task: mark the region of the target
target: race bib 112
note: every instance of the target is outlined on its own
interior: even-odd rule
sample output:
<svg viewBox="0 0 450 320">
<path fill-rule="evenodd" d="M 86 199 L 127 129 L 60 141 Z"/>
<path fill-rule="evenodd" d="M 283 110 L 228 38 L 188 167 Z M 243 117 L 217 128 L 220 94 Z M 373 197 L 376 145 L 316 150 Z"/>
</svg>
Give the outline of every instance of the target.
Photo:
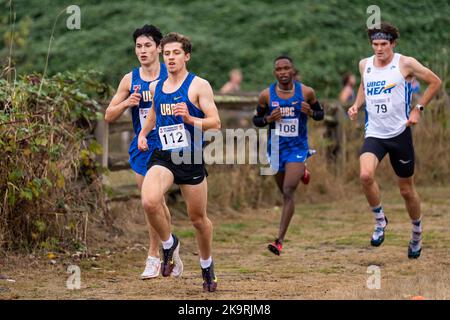
<svg viewBox="0 0 450 320">
<path fill-rule="evenodd" d="M 187 147 L 188 143 L 185 129 L 184 124 L 174 124 L 176 125 L 164 126 L 159 128 L 159 136 L 163 150 L 169 150 L 179 148 Z"/>
</svg>

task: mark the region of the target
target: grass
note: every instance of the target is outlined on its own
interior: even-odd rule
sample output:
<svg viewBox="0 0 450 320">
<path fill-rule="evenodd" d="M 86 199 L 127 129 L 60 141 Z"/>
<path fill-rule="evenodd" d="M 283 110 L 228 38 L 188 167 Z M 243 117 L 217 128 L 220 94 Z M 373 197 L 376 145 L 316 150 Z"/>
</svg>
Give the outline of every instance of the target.
<svg viewBox="0 0 450 320">
<path fill-rule="evenodd" d="M 343 273 L 345 268 L 341 266 L 331 266 L 333 267 L 326 268 L 322 268 L 315 270 L 314 269 L 312 270 L 311 271 L 320 273 L 328 275 L 329 274 L 336 274 Z"/>
<path fill-rule="evenodd" d="M 253 273 L 258 272 L 254 269 L 242 268 L 238 268 L 236 271 L 241 274 L 255 274 Z"/>
<path fill-rule="evenodd" d="M 335 242 L 336 245 L 344 245 L 359 246 L 364 247 L 362 246 L 367 246 L 368 242 L 368 234 L 366 233 L 357 233 L 346 237 L 338 239 Z"/>
<path fill-rule="evenodd" d="M 248 225 L 243 223 L 230 223 L 226 224 L 222 224 L 221 226 L 221 230 L 226 230 L 226 232 L 240 232 L 248 228 Z"/>
<path fill-rule="evenodd" d="M 210 215 L 216 231 L 213 253 L 220 289 L 215 296 L 203 296 L 198 264 L 198 254 L 189 220 L 179 220 L 174 228 L 183 242 L 181 253 L 185 267 L 184 276 L 180 279 L 159 278 L 146 282 L 139 280 L 146 254 L 144 250 L 130 250 L 136 242 L 143 243 L 146 239 L 146 228 L 144 224 L 135 229 L 126 231 L 129 238 L 125 237 L 118 243 L 99 244 L 91 248 L 103 254 L 95 260 L 71 261 L 62 254 L 58 256 L 56 266 L 51 266 L 45 256 L 36 258 L 35 267 L 30 269 L 30 258 L 9 256 L 3 272 L 18 281 L 13 285 L 5 284 L 9 290 L 0 292 L 0 298 L 25 299 L 118 299 L 331 299 L 407 299 L 420 293 L 428 299 L 443 299 L 450 297 L 448 267 L 450 263 L 448 248 L 450 241 L 450 231 L 447 223 L 450 204 L 441 205 L 433 202 L 424 205 L 424 211 L 432 207 L 446 213 L 442 216 L 427 216 L 423 255 L 418 261 L 410 261 L 406 256 L 406 247 L 410 230 L 408 223 L 394 221 L 384 244 L 379 248 L 371 248 L 369 242 L 373 218 L 359 212 L 365 200 L 357 197 L 353 202 L 346 201 L 321 204 L 330 208 L 325 211 L 331 223 L 342 223 L 342 227 L 323 232 L 324 220 L 312 218 L 307 221 L 294 219 L 288 233 L 284 251 L 279 258 L 266 250 L 267 241 L 278 228 L 274 220 L 280 213 L 261 214 L 259 210 L 249 211 L 239 216 Z M 82 271 L 82 290 L 69 292 L 65 287 L 66 274 L 64 266 L 70 263 L 79 265 Z M 367 268 L 372 264 L 381 268 L 382 288 L 375 292 L 366 288 Z M 425 195 L 434 191 L 436 203 L 446 197 L 450 187 L 421 189 Z M 317 211 L 317 206 L 301 204 L 301 210 L 313 216 Z M 134 211 L 127 212 L 128 219 L 141 216 L 138 205 Z M 384 202 L 392 204 L 396 197 L 388 192 Z M 109 258 L 104 255 L 106 246 L 110 252 Z M 294 231 L 298 228 L 302 229 L 303 235 Z M 347 223 L 351 217 L 355 223 Z M 223 241 L 217 242 L 217 234 Z M 132 238 L 139 233 L 141 238 Z"/>
<path fill-rule="evenodd" d="M 195 238 L 195 231 L 192 229 L 186 229 L 178 230 L 177 228 L 176 233 L 176 235 L 181 238 Z"/>
<path fill-rule="evenodd" d="M 441 232 L 433 231 L 434 230 L 430 230 L 426 232 L 425 232 L 423 237 L 423 241 L 431 245 L 441 248 L 446 248 L 450 249 L 450 244 L 449 237 Z"/>
<path fill-rule="evenodd" d="M 239 235 L 244 235 L 244 231 L 249 227 L 245 224 L 241 223 L 227 223 L 229 224 L 224 224 L 217 228 L 215 228 L 214 235 L 214 240 L 219 242 L 226 243 L 232 241 Z"/>
</svg>

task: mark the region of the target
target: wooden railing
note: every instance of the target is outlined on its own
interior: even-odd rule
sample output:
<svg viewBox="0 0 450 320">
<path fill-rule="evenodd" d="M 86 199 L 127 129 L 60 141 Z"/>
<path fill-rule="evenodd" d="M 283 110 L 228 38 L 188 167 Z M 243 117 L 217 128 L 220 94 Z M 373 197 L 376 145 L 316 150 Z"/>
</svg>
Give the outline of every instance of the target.
<svg viewBox="0 0 450 320">
<path fill-rule="evenodd" d="M 128 148 L 133 132 L 130 112 L 126 112 L 115 122 L 109 124 L 103 120 L 98 121 L 96 129 L 96 139 L 102 145 L 103 153 L 98 159 L 102 166 L 112 171 L 117 171 L 129 169 L 128 156 L 127 152 L 109 152 L 112 150 L 118 150 Z M 218 108 L 223 125 L 223 130 L 231 128 L 248 128 L 252 126 L 251 119 L 258 102 L 258 97 L 257 93 L 246 93 L 238 95 L 215 95 L 215 101 Z M 346 157 L 347 142 L 346 131 L 344 127 L 349 125 L 346 120 L 346 115 L 344 110 L 336 100 L 323 100 L 322 104 L 325 108 L 326 112 L 324 124 L 327 132 L 331 133 L 331 143 L 335 143 L 339 145 L 339 150 L 337 155 L 332 155 L 339 171 L 345 167 L 347 161 Z M 125 136 L 120 143 L 111 147 L 111 142 L 110 135 L 120 133 Z"/>
<path fill-rule="evenodd" d="M 130 112 L 125 112 L 116 122 L 108 123 L 102 119 L 98 121 L 95 132 L 96 140 L 101 144 L 103 152 L 98 160 L 102 167 L 107 168 L 112 171 L 117 171 L 127 169 L 129 169 L 128 157 L 122 156 L 113 156 L 110 152 L 110 135 L 116 133 L 128 133 L 129 138 L 133 133 L 131 117 Z M 226 120 L 234 119 L 236 120 L 242 118 L 243 114 L 250 118 L 255 108 L 258 101 L 257 93 L 245 93 L 238 95 L 215 95 L 215 102 L 222 117 Z M 128 139 L 124 139 L 124 143 L 129 143 Z"/>
</svg>

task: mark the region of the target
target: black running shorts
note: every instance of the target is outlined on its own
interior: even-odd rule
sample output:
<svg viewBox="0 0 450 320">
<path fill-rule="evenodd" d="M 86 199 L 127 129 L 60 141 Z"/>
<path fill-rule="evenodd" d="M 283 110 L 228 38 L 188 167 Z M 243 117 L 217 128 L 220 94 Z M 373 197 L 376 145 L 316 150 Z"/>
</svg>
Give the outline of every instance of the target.
<svg viewBox="0 0 450 320">
<path fill-rule="evenodd" d="M 171 151 L 155 150 L 152 154 L 147 166 L 148 169 L 155 165 L 159 165 L 164 167 L 170 170 L 174 176 L 174 183 L 180 185 L 196 185 L 201 183 L 208 175 L 202 158 L 202 164 L 187 164 L 183 163 L 179 164 L 174 164 L 172 160 Z"/>
<path fill-rule="evenodd" d="M 385 155 L 389 154 L 391 164 L 397 176 L 403 178 L 411 177 L 414 173 L 415 156 L 414 151 L 411 128 L 407 127 L 401 134 L 395 137 L 387 139 L 383 139 L 371 137 L 366 138 L 359 154 L 367 153 L 368 152 L 374 154 L 378 159 L 381 162 Z"/>
</svg>

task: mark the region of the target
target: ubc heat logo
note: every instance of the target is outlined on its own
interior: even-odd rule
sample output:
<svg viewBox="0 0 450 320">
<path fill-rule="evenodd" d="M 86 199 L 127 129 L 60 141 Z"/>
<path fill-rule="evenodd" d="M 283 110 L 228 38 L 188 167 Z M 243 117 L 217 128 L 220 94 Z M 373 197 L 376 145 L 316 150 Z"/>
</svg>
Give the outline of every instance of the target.
<svg viewBox="0 0 450 320">
<path fill-rule="evenodd" d="M 373 81 L 368 83 L 366 88 L 366 92 L 367 96 L 369 96 L 378 95 L 382 93 L 386 93 L 390 94 L 392 90 L 392 89 L 396 87 L 396 84 L 394 84 L 386 85 L 386 81 L 384 80 L 382 81 Z"/>
</svg>

